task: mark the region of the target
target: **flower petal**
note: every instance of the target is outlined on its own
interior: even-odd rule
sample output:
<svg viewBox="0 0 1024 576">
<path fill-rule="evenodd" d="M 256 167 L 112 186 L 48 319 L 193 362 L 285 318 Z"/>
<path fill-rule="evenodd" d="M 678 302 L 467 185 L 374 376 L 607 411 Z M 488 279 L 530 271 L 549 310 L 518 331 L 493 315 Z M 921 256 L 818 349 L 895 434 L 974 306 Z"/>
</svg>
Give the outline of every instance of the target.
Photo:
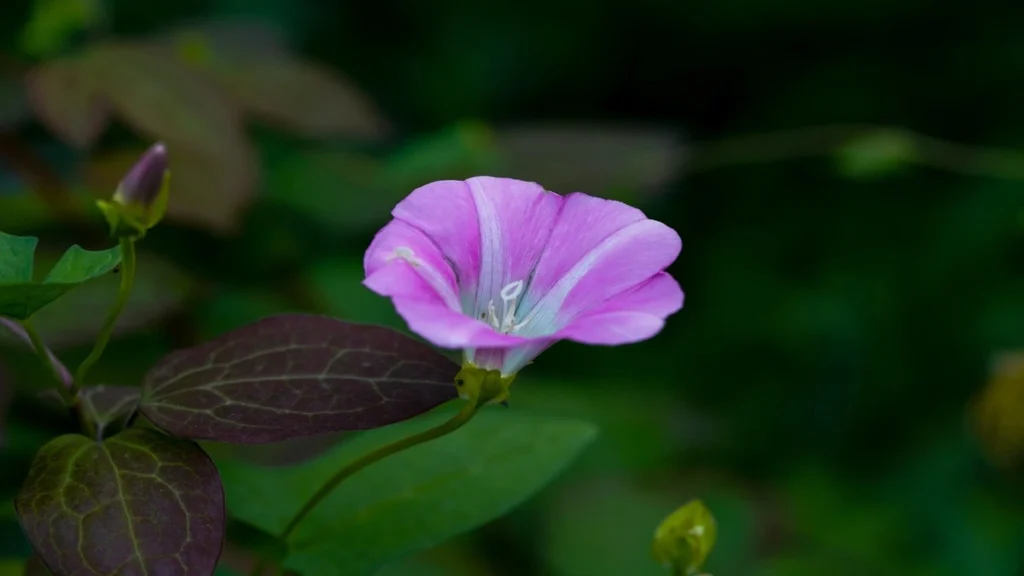
<svg viewBox="0 0 1024 576">
<path fill-rule="evenodd" d="M 364 266 L 367 277 L 366 285 L 381 295 L 413 297 L 419 299 L 429 299 L 427 292 L 433 291 L 441 301 L 455 310 L 460 309 L 455 274 L 439 249 L 423 232 L 402 221 L 393 220 L 376 235 L 364 258 Z M 384 271 L 385 267 L 394 269 Z M 409 273 L 420 278 L 411 277 Z"/>
<path fill-rule="evenodd" d="M 578 193 L 565 196 L 563 208 L 557 222 L 547 238 L 548 245 L 538 261 L 535 274 L 529 289 L 528 303 L 534 303 L 550 291 L 559 280 L 589 252 L 609 237 L 630 224 L 646 220 L 645 216 L 641 211 L 620 202 L 602 199 Z"/>
<path fill-rule="evenodd" d="M 438 346 L 446 348 L 503 348 L 523 345 L 528 341 L 524 338 L 499 333 L 486 323 L 451 309 L 437 301 L 429 301 L 412 298 L 396 297 L 392 299 L 399 314 L 407 323 L 411 331 Z"/>
<path fill-rule="evenodd" d="M 640 285 L 611 299 L 601 306 L 574 319 L 563 329 L 556 333 L 557 337 L 594 345 L 612 345 L 638 342 L 652 337 L 662 329 L 665 318 L 682 308 L 684 296 L 679 284 L 667 273 L 662 272 Z"/>
<path fill-rule="evenodd" d="M 449 180 L 430 183 L 415 190 L 395 207 L 392 213 L 395 218 L 419 230 L 435 244 L 453 269 L 462 299 L 463 308 L 467 309 L 467 294 L 475 294 L 480 267 L 480 235 L 475 203 L 466 182 Z"/>
<path fill-rule="evenodd" d="M 481 253 L 480 282 L 477 289 L 477 307 L 474 311 L 475 315 L 483 311 L 491 300 L 496 300 L 503 287 L 519 280 L 525 285 L 547 243 L 563 202 L 563 198 L 534 183 L 502 178 L 478 177 L 467 180 L 479 218 Z"/>
<path fill-rule="evenodd" d="M 663 270 L 676 259 L 681 250 L 681 240 L 676 232 L 660 222 L 644 219 L 625 225 L 591 246 L 568 269 L 564 268 L 568 261 L 559 254 L 563 251 L 580 254 L 580 250 L 572 237 L 562 230 L 586 230 L 588 225 L 593 225 L 591 215 L 575 210 L 570 211 L 568 204 L 556 228 L 557 239 L 554 234 L 540 262 L 535 283 L 524 306 L 529 306 L 520 335 L 537 336 L 555 333 L 575 318 L 600 306 L 610 299 L 642 283 Z M 551 282 L 556 271 L 562 271 L 545 292 L 542 287 Z M 592 233 L 587 235 L 590 241 L 600 235 Z M 617 223 L 628 220 L 620 214 Z M 577 201 L 576 206 L 585 204 Z"/>
<path fill-rule="evenodd" d="M 534 183 L 510 179 L 478 176 L 464 182 L 454 181 L 435 182 L 417 189 L 393 210 L 394 216 L 418 229 L 435 242 L 454 269 L 462 297 L 463 311 L 475 317 L 485 311 L 491 300 L 497 299 L 502 288 L 518 280 L 527 281 L 551 233 L 564 199 Z"/>
</svg>

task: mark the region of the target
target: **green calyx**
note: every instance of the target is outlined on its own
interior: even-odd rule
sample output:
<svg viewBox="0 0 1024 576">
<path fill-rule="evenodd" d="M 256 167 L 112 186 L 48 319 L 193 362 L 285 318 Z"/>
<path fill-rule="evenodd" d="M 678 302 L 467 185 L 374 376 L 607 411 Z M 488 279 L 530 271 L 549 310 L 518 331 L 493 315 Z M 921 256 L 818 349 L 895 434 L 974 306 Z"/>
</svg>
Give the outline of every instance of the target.
<svg viewBox="0 0 1024 576">
<path fill-rule="evenodd" d="M 160 189 L 151 202 L 134 201 L 119 187 L 113 196 L 111 200 L 97 200 L 96 204 L 103 213 L 110 227 L 112 237 L 119 238 L 130 238 L 139 239 L 145 236 L 146 232 L 157 225 L 165 215 L 170 195 L 170 172 L 165 170 Z"/>
<path fill-rule="evenodd" d="M 504 376 L 497 370 L 489 370 L 466 363 L 455 378 L 455 383 L 461 398 L 473 402 L 478 406 L 490 404 L 500 404 L 506 402 L 509 397 L 509 389 L 516 375 Z"/>
</svg>

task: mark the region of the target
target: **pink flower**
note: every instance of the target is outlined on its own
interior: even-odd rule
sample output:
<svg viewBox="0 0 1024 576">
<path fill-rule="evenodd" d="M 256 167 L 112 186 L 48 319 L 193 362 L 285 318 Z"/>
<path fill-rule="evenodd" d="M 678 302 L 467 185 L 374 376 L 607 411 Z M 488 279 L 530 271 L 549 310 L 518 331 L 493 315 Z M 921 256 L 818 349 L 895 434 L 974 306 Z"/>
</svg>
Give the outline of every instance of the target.
<svg viewBox="0 0 1024 576">
<path fill-rule="evenodd" d="M 416 189 L 393 210 L 394 219 L 378 233 L 365 255 L 366 287 L 391 299 L 411 330 L 440 347 L 464 349 L 466 363 L 483 368 L 500 370 L 503 376 L 511 376 L 561 338 L 594 345 L 616 345 L 646 340 L 660 331 L 667 317 L 682 308 L 684 294 L 676 281 L 663 270 L 681 253 L 681 240 L 674 230 L 625 204 L 577 193 L 562 197 L 531 182 L 479 176 L 466 181 L 438 181 Z"/>
</svg>

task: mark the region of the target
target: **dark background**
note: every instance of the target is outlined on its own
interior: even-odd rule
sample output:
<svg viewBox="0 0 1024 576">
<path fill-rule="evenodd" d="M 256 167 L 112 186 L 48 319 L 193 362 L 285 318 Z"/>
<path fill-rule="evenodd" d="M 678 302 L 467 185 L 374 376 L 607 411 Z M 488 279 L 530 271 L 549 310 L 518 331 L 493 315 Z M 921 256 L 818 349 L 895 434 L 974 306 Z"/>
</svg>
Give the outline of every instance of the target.
<svg viewBox="0 0 1024 576">
<path fill-rule="evenodd" d="M 290 0 L 185 0 L 179 1 L 11 0 L 0 11 L 0 230 L 42 236 L 51 252 L 73 243 L 104 246 L 104 225 L 87 198 L 108 196 L 131 161 L 155 139 L 168 141 L 175 178 L 171 214 L 143 243 L 138 290 L 96 378 L 131 385 L 163 354 L 276 311 L 303 310 L 403 327 L 387 301 L 362 288 L 361 254 L 395 202 L 421 183 L 482 174 L 533 179 L 558 192 L 580 191 L 628 201 L 680 231 L 685 251 L 671 270 L 687 293 L 686 306 L 655 340 L 612 350 L 561 343 L 520 374 L 511 407 L 590 419 L 602 426 L 602 437 L 561 480 L 507 518 L 384 573 L 388 576 L 653 576 L 663 572 L 649 557 L 650 535 L 661 518 L 690 498 L 703 497 L 719 520 L 720 539 L 707 570 L 718 576 L 921 575 L 1021 576 L 1024 572 L 1024 527 L 1018 458 L 1024 434 L 1005 431 L 1024 418 L 1024 388 L 1016 378 L 991 379 L 996 359 L 1024 344 L 1024 152 L 1024 5 L 995 2 L 744 0 L 703 1 L 325 2 Z M 33 359 L 12 344 L 0 353 L 18 393 L 7 417 L 3 491 L 9 501 L 36 446 L 67 424 L 33 398 L 45 382 Z M 105 278 L 47 309 L 36 322 L 67 361 L 83 358 L 114 291 Z M 48 87 L 31 80 L 40 68 L 112 41 L 139 52 L 158 46 L 166 67 L 97 57 L 86 75 Z M 88 89 L 113 102 L 111 125 L 86 142 L 60 132 L 59 111 L 73 110 Z M 26 552 L 10 510 L 1 523 L 0 551 L 14 560 Z M 971 410 L 991 380 L 986 412 Z M 292 73 L 311 63 L 329 72 Z"/>
</svg>

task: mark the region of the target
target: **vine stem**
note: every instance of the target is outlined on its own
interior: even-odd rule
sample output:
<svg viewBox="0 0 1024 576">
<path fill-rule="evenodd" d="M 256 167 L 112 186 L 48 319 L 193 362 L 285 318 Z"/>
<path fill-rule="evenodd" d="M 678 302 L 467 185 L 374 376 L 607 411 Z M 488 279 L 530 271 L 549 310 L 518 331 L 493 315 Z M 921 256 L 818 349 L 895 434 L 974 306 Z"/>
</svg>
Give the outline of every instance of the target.
<svg viewBox="0 0 1024 576">
<path fill-rule="evenodd" d="M 437 426 L 401 439 L 366 454 L 342 468 L 323 484 L 318 490 L 295 515 L 280 534 L 280 540 L 287 540 L 298 526 L 319 503 L 323 500 L 342 482 L 368 466 L 389 456 L 415 446 L 441 437 L 455 431 L 470 421 L 478 409 L 478 402 L 468 401 L 457 414 L 447 421 Z"/>
<path fill-rule="evenodd" d="M 59 383 L 62 393 L 66 393 L 65 379 L 55 364 L 54 360 L 39 334 L 30 320 L 27 318 L 21 322 L 22 326 L 29 338 L 32 346 L 44 365 Z"/>
<path fill-rule="evenodd" d="M 280 541 L 286 541 L 309 514 L 344 481 L 365 468 L 387 457 L 454 432 L 469 422 L 477 412 L 482 402 L 477 398 L 468 400 L 457 414 L 445 422 L 437 426 L 390 443 L 364 455 L 340 469 L 321 486 L 292 518 L 279 535 Z M 258 563 L 252 572 L 252 576 L 262 576 L 267 565 L 265 560 Z"/>
<path fill-rule="evenodd" d="M 120 238 L 122 258 L 120 287 L 114 304 L 110 310 L 100 331 L 91 353 L 81 364 L 76 371 L 73 383 L 74 391 L 84 385 L 84 379 L 89 370 L 101 357 L 110 339 L 117 320 L 127 304 L 134 285 L 136 265 L 135 239 L 130 237 Z"/>
</svg>

